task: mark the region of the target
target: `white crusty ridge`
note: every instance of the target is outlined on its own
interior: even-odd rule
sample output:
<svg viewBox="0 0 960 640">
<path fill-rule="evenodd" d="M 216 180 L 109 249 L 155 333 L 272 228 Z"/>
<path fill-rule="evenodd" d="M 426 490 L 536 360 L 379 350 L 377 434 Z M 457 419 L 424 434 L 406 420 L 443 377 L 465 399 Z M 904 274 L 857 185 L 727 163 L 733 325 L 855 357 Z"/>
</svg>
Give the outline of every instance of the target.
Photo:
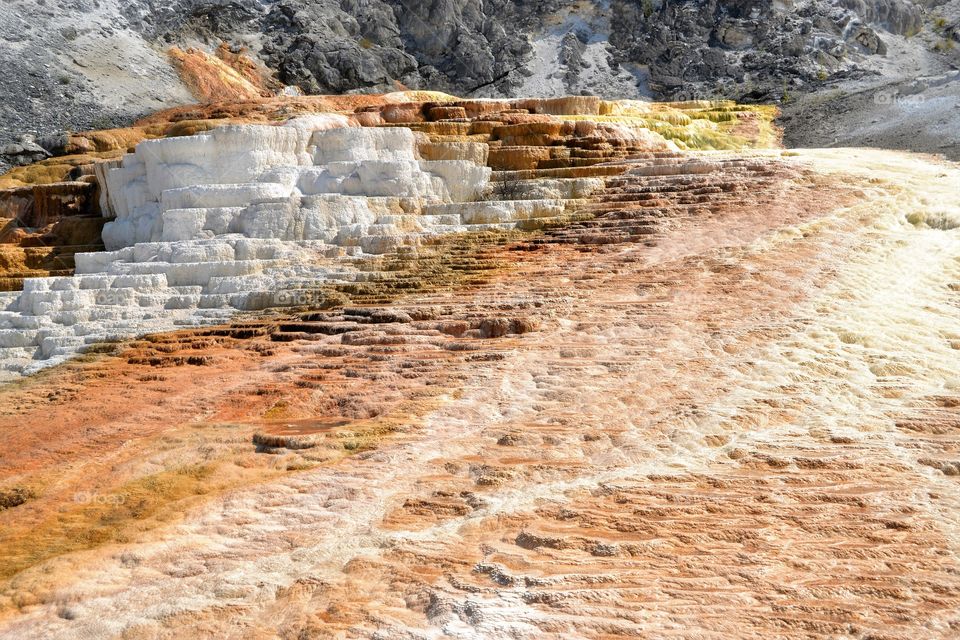
<svg viewBox="0 0 960 640">
<path fill-rule="evenodd" d="M 240 233 L 253 237 L 277 237 L 274 231 L 288 232 L 281 240 L 332 240 L 341 236 L 341 244 L 368 234 L 395 235 L 394 229 L 375 227 L 378 205 L 358 217 L 358 198 L 414 198 L 420 203 L 473 200 L 489 180 L 490 170 L 469 161 L 453 160 L 428 161 L 417 158 L 415 133 L 405 128 L 357 128 L 345 116 L 312 117 L 294 120 L 286 126 L 227 126 L 202 135 L 142 142 L 117 168 L 107 172 L 108 202 L 117 219 L 105 227 L 103 237 L 108 249 L 115 250 L 141 242 L 153 242 Z M 274 219 L 266 230 L 254 220 L 264 217 L 266 210 Z M 345 225 L 354 225 L 342 236 L 339 230 Z"/>
</svg>

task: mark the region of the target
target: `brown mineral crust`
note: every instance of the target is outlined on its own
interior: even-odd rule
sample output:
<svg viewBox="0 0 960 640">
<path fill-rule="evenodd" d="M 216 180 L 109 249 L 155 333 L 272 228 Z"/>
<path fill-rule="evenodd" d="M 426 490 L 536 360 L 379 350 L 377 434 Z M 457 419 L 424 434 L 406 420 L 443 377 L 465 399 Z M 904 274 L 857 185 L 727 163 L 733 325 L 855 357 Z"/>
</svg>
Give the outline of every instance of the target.
<svg viewBox="0 0 960 640">
<path fill-rule="evenodd" d="M 0 235 L 0 291 L 20 290 L 24 278 L 53 275 L 71 275 L 74 268 L 74 254 L 78 252 L 102 250 L 101 229 L 106 220 L 100 216 L 97 202 L 99 190 L 95 182 L 85 179 L 68 182 L 45 184 L 0 191 L 0 221 L 4 222 Z"/>
<path fill-rule="evenodd" d="M 251 58 L 243 51 L 233 51 L 226 43 L 222 43 L 213 55 L 199 49 L 193 48 L 182 50 L 177 47 L 170 48 L 168 52 L 184 83 L 201 103 L 250 100 L 273 97 L 283 88 L 274 78 L 271 71 Z"/>
<path fill-rule="evenodd" d="M 370 106 L 380 106 L 385 104 L 385 98 L 378 95 L 352 95 L 348 96 L 316 96 L 280 97 L 242 101 L 226 101 L 172 108 L 151 115 L 137 122 L 136 126 L 177 122 L 188 120 L 230 119 L 246 122 L 264 122 L 275 121 L 278 116 L 290 116 L 300 114 L 350 112 Z"/>
</svg>

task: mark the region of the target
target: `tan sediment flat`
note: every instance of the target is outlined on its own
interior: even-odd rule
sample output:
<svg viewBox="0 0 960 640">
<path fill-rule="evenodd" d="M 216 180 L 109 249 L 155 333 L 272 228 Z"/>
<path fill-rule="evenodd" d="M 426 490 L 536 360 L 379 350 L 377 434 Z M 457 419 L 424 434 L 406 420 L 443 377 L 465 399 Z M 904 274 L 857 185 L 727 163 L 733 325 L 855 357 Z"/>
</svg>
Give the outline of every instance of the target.
<svg viewBox="0 0 960 640">
<path fill-rule="evenodd" d="M 23 486 L 29 501 L 0 513 L 0 553 L 5 568 L 0 637 L 178 637 L 949 638 L 960 635 L 960 491 L 957 484 L 960 416 L 960 266 L 955 165 L 900 154 L 842 151 L 646 158 L 606 180 L 607 189 L 586 207 L 593 218 L 524 236 L 484 240 L 455 255 L 439 246 L 434 264 L 474 265 L 455 277 L 441 267 L 386 305 L 372 288 L 342 309 L 239 321 L 232 327 L 158 336 L 43 373 L 2 391 L 0 487 Z"/>
</svg>

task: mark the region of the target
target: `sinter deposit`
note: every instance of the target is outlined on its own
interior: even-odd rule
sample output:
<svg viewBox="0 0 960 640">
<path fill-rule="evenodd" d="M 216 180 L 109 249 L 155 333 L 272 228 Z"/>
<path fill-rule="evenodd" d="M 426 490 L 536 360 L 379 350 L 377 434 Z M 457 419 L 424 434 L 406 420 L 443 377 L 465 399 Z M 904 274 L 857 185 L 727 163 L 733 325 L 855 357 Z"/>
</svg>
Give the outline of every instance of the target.
<svg viewBox="0 0 960 640">
<path fill-rule="evenodd" d="M 81 133 L 70 138 L 68 154 L 14 170 L 0 179 L 13 187 L 0 192 L 0 215 L 11 218 L 12 236 L 0 240 L 0 284 L 23 293 L 0 293 L 0 376 L 17 376 L 62 361 L 97 344 L 175 328 L 217 324 L 240 312 L 301 305 L 316 299 L 316 290 L 325 284 L 376 279 L 376 273 L 358 273 L 357 262 L 399 251 L 414 252 L 428 238 L 468 232 L 535 229 L 570 218 L 610 177 L 625 170 L 624 158 L 671 157 L 683 149 L 734 149 L 775 145 L 774 109 L 721 102 L 694 102 L 671 105 L 571 96 L 551 99 L 467 100 L 430 92 L 399 92 L 380 96 L 330 96 L 185 107 L 158 114 L 131 129 Z M 47 210 L 57 222 L 45 227 L 34 218 Z M 91 251 L 101 239 L 106 251 Z"/>
<path fill-rule="evenodd" d="M 560 216 L 566 207 L 561 199 L 476 202 L 489 182 L 491 171 L 485 164 L 485 147 L 468 159 L 421 160 L 415 134 L 408 128 L 359 128 L 340 115 L 318 115 L 293 120 L 282 126 L 226 126 L 202 135 L 143 142 L 116 167 L 107 169 L 102 207 L 116 215 L 102 230 L 107 251 L 76 255 L 76 277 L 27 279 L 22 295 L 6 294 L 9 306 L 0 318 L 0 360 L 5 371 L 27 371 L 67 357 L 88 344 L 147 332 L 225 320 L 233 311 L 262 309 L 298 299 L 288 292 L 313 286 L 320 280 L 351 277 L 349 262 L 333 262 L 331 258 L 383 253 L 404 245 L 416 246 L 422 236 L 515 226 L 518 222 Z"/>
</svg>

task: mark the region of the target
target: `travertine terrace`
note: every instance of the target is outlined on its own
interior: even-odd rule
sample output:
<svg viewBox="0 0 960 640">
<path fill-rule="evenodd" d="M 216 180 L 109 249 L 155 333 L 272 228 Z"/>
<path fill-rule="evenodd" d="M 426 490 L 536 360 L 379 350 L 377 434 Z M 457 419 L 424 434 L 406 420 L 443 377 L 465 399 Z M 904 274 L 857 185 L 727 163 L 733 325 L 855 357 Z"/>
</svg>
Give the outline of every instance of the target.
<svg viewBox="0 0 960 640">
<path fill-rule="evenodd" d="M 768 113 L 727 104 L 691 104 L 675 108 L 576 96 L 552 100 L 458 101 L 442 94 L 398 93 L 356 106 L 341 98 L 240 105 L 235 118 L 201 121 L 183 134 L 184 112 L 166 115 L 174 123 L 77 137 L 72 147 L 112 147 L 106 157 L 72 156 L 12 172 L 7 182 L 34 182 L 5 192 L 14 257 L 26 251 L 23 245 L 67 245 L 39 256 L 62 264 L 45 279 L 15 259 L 6 280 L 22 284 L 23 291 L 0 297 L 6 308 L 0 317 L 0 374 L 17 375 L 56 363 L 103 342 L 156 331 L 221 322 L 237 312 L 290 305 L 324 282 L 356 279 L 352 258 L 387 253 L 400 247 L 415 248 L 427 237 L 467 232 L 542 227 L 571 216 L 582 201 L 603 188 L 601 177 L 617 168 L 588 169 L 631 154 L 666 154 L 682 147 L 746 146 L 772 142 Z M 268 124 L 242 124 L 258 106 L 261 117 L 303 109 L 306 113 Z M 87 222 L 86 247 L 64 237 L 76 220 Z M 53 183 L 67 167 L 92 179 Z M 107 251 L 83 252 L 102 241 Z M 526 171 L 552 178 L 530 181 Z M 491 184 L 493 169 L 501 176 Z"/>
<path fill-rule="evenodd" d="M 13 189 L 33 188 L 32 212 L 75 166 L 96 195 L 104 251 L 78 251 L 71 267 L 44 279 L 15 274 L 0 339 L 31 344 L 4 344 L 11 381 L 1 388 L 0 636 L 12 638 L 356 638 L 954 638 L 960 630 L 960 167 L 937 158 L 868 150 L 780 151 L 767 111 L 720 104 L 653 105 L 582 98 L 471 102 L 439 94 L 250 101 L 175 110 L 116 136 L 128 143 L 50 161 L 6 177 Z"/>
</svg>

